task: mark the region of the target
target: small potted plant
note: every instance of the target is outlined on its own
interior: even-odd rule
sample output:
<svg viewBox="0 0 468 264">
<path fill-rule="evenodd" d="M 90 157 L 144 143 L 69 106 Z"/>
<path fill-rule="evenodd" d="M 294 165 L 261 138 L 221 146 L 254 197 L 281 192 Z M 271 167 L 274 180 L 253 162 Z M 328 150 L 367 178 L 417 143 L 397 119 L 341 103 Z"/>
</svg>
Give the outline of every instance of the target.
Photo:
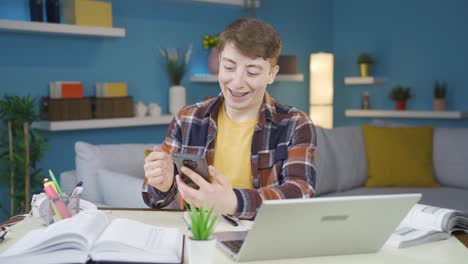
<svg viewBox="0 0 468 264">
<path fill-rule="evenodd" d="M 440 84 L 437 80 L 434 85 L 434 91 L 433 106 L 433 110 L 436 111 L 445 111 L 447 108 L 447 102 L 446 98 L 447 86 L 446 82 L 444 81 Z"/>
<path fill-rule="evenodd" d="M 362 53 L 358 56 L 357 63 L 360 67 L 360 76 L 363 77 L 367 77 L 371 75 L 372 65 L 373 65 L 375 61 L 372 55 L 371 55 L 367 53 Z"/>
<path fill-rule="evenodd" d="M 211 74 L 218 74 L 219 70 L 219 48 L 218 50 L 219 44 L 219 34 L 214 35 L 212 36 L 208 34 L 205 34 L 202 41 L 203 47 L 210 50 L 208 57 L 208 69 Z"/>
<path fill-rule="evenodd" d="M 205 206 L 206 205 L 202 204 L 201 208 L 196 208 L 190 204 L 186 207 L 190 217 L 190 228 L 192 235 L 191 237 L 187 239 L 187 246 L 188 252 L 189 262 L 194 264 L 199 263 L 207 264 L 212 263 L 213 259 L 214 250 L 215 250 L 216 239 L 211 235 L 215 227 L 218 216 L 213 214 L 213 207 L 207 211 Z"/>
<path fill-rule="evenodd" d="M 410 98 L 411 98 L 410 88 L 409 87 L 405 87 L 401 85 L 397 85 L 390 91 L 389 96 L 390 99 L 395 100 L 395 109 L 398 110 L 405 110 L 406 108 L 406 101 Z"/>
</svg>

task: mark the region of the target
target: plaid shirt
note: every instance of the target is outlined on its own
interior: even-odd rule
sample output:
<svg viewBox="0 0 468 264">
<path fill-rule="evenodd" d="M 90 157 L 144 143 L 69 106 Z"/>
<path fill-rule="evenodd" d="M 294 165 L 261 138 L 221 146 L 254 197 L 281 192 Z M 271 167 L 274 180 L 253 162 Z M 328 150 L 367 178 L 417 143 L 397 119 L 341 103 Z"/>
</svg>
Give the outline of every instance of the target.
<svg viewBox="0 0 468 264">
<path fill-rule="evenodd" d="M 315 195 L 316 170 L 314 166 L 316 139 L 315 127 L 307 115 L 297 109 L 275 102 L 266 92 L 254 132 L 251 150 L 251 164 L 254 189 L 234 189 L 239 204 L 235 216 L 242 218 L 253 218 L 261 204 L 263 200 L 295 198 L 309 198 Z M 224 99 L 221 95 L 183 108 L 177 115 L 170 125 L 162 148 L 172 155 L 179 152 L 195 154 L 206 157 L 207 163 L 212 165 L 214 156 L 214 142 L 217 132 L 217 115 Z M 146 185 L 146 178 L 143 187 L 143 197 L 146 204 L 151 207 L 161 208 L 173 201 L 177 193 L 176 181 L 167 193 L 159 192 L 156 188 Z"/>
</svg>

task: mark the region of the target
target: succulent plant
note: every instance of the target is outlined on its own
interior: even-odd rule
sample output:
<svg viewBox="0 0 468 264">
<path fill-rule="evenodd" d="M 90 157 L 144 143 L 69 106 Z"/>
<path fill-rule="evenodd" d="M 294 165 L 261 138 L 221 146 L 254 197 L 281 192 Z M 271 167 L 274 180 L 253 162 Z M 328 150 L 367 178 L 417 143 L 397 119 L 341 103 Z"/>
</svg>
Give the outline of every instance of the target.
<svg viewBox="0 0 468 264">
<path fill-rule="evenodd" d="M 372 55 L 367 53 L 362 53 L 358 56 L 357 60 L 357 64 L 373 64 L 375 61 Z"/>
<path fill-rule="evenodd" d="M 401 100 L 406 100 L 410 98 L 411 98 L 410 87 L 405 87 L 401 85 L 397 85 L 393 87 L 389 94 L 389 98 L 396 101 Z"/>
<path fill-rule="evenodd" d="M 207 212 L 206 208 L 204 204 L 202 204 L 201 208 L 197 208 L 190 204 L 187 207 L 187 211 L 189 212 L 191 223 L 190 227 L 194 240 L 207 240 L 213 231 L 217 220 L 218 215 L 213 215 L 213 207 Z"/>
<path fill-rule="evenodd" d="M 444 81 L 441 83 L 440 84 L 437 80 L 434 85 L 434 98 L 442 99 L 446 98 L 447 86 L 446 82 Z"/>
</svg>

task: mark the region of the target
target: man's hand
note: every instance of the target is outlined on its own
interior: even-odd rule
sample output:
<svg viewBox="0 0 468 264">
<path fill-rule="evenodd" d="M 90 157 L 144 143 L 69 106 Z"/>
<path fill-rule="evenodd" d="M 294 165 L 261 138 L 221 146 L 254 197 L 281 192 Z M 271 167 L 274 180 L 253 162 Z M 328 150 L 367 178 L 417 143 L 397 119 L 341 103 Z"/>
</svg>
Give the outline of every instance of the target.
<svg viewBox="0 0 468 264">
<path fill-rule="evenodd" d="M 226 177 L 225 177 L 218 171 L 214 167 L 210 165 L 209 170 L 210 175 L 213 179 L 213 183 L 209 183 L 198 174 L 185 166 L 181 168 L 181 173 L 192 179 L 200 188 L 197 190 L 190 187 L 181 180 L 180 175 L 175 176 L 177 183 L 179 192 L 185 201 L 197 207 L 201 207 L 203 202 L 207 208 L 213 208 L 216 212 L 224 214 L 234 214 L 237 209 L 237 198 L 230 183 Z"/>
<path fill-rule="evenodd" d="M 174 169 L 173 161 L 170 157 L 170 155 L 163 151 L 162 147 L 156 146 L 150 154 L 145 158 L 145 162 L 144 166 L 145 176 L 147 179 L 147 183 L 162 192 L 167 192 L 171 187 L 173 183 Z"/>
</svg>

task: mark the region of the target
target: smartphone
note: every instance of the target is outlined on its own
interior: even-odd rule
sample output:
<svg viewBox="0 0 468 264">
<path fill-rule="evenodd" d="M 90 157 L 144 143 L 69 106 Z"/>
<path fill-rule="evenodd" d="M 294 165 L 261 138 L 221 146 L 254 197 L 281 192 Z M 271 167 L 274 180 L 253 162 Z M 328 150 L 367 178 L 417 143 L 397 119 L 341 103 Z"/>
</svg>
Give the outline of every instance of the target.
<svg viewBox="0 0 468 264">
<path fill-rule="evenodd" d="M 174 156 L 174 161 L 181 177 L 184 183 L 193 188 L 198 190 L 199 186 L 191 180 L 188 176 L 184 175 L 181 171 L 182 165 L 189 168 L 203 177 L 206 181 L 210 182 L 210 177 L 208 171 L 208 167 L 206 161 L 204 157 L 193 154 L 183 153 L 176 153 Z"/>
</svg>

